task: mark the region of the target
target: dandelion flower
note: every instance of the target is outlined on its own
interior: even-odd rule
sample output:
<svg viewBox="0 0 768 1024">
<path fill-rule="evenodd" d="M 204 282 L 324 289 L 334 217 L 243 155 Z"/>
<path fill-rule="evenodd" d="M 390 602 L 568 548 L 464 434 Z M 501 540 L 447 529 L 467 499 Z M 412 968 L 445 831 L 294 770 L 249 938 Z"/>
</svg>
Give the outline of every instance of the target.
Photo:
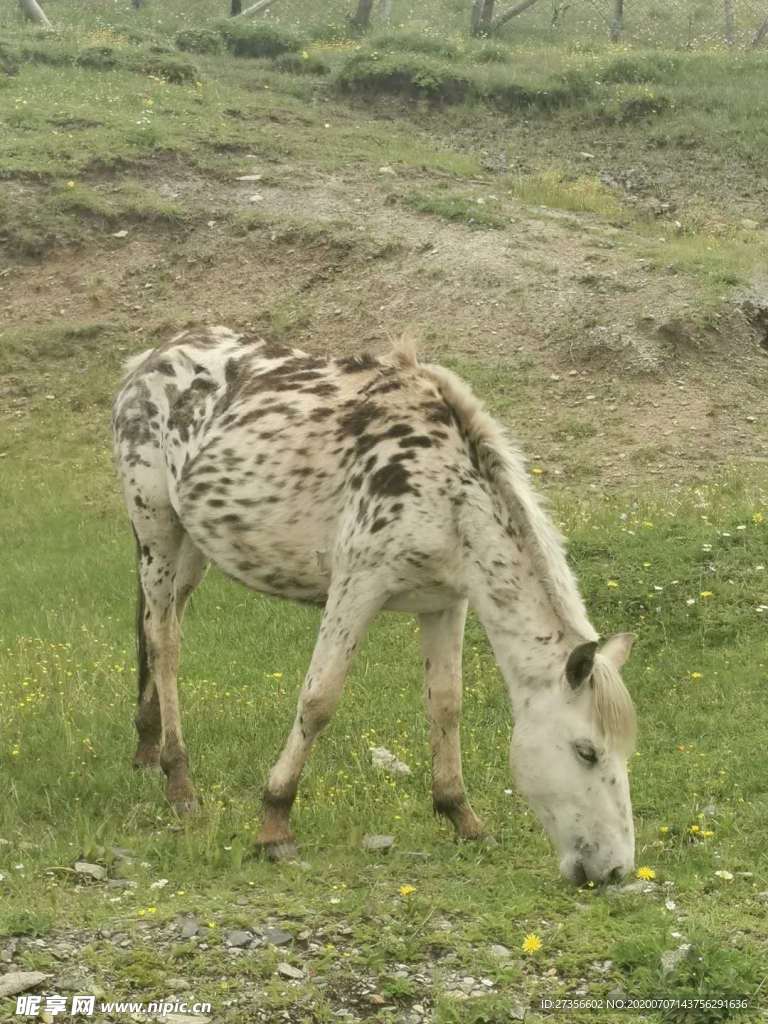
<svg viewBox="0 0 768 1024">
<path fill-rule="evenodd" d="M 405 885 L 400 886 L 399 891 L 400 895 L 405 897 L 409 896 L 415 892 L 416 888 L 412 885 L 408 884 L 403 884 Z"/>
<path fill-rule="evenodd" d="M 619 585 L 618 581 L 611 579 L 612 580 L 608 580 L 606 584 L 608 588 L 614 589 L 619 587 Z"/>
<path fill-rule="evenodd" d="M 758 511 L 752 515 L 752 522 L 756 525 L 761 525 L 764 521 L 764 516 L 762 512 Z"/>
<path fill-rule="evenodd" d="M 690 673 L 690 678 L 693 680 L 699 680 L 703 678 L 703 674 L 701 672 L 695 671 Z"/>
<path fill-rule="evenodd" d="M 714 596 L 713 592 L 709 591 L 701 591 L 700 593 L 700 597 L 705 600 L 708 599 L 712 598 Z"/>
<path fill-rule="evenodd" d="M 691 825 L 689 831 L 693 834 L 699 833 L 701 830 L 700 826 L 697 824 L 693 824 L 695 825 Z"/>
<path fill-rule="evenodd" d="M 532 467 L 531 472 L 534 475 L 543 475 L 544 471 L 542 468 L 538 467 Z"/>
<path fill-rule="evenodd" d="M 637 869 L 636 876 L 639 880 L 649 881 L 654 880 L 656 876 L 655 870 L 647 866 L 642 866 Z"/>
<path fill-rule="evenodd" d="M 715 834 L 713 830 L 702 830 L 701 833 L 702 837 L 707 838 L 711 838 Z"/>
<path fill-rule="evenodd" d="M 734 875 L 730 871 L 724 870 L 719 870 L 714 872 L 715 876 L 727 881 L 733 881 Z"/>
<path fill-rule="evenodd" d="M 69 180 L 68 182 L 67 180 L 66 187 L 69 189 L 74 189 L 75 187 L 75 183 L 73 180 Z"/>
<path fill-rule="evenodd" d="M 529 955 L 533 955 L 541 950 L 543 945 L 542 941 L 539 936 L 534 933 L 530 933 L 525 935 L 521 948 L 523 952 Z"/>
<path fill-rule="evenodd" d="M 659 832 L 662 834 L 667 834 L 669 831 L 669 826 L 664 825 L 659 827 Z"/>
</svg>

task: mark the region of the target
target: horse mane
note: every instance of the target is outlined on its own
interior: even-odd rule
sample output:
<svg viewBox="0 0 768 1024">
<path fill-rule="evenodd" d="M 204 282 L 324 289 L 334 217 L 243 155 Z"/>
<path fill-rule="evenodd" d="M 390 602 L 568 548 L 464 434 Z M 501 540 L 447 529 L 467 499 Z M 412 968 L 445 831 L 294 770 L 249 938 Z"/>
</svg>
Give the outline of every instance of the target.
<svg viewBox="0 0 768 1024">
<path fill-rule="evenodd" d="M 433 380 L 443 398 L 453 411 L 466 437 L 476 450 L 481 473 L 490 482 L 508 510 L 515 527 L 521 531 L 553 609 L 568 631 L 580 642 L 598 640 L 598 635 L 589 621 L 574 575 L 566 560 L 564 539 L 549 517 L 542 501 L 530 484 L 523 455 L 500 424 L 488 413 L 483 404 L 466 384 L 453 372 L 434 364 L 420 364 L 421 371 Z"/>
<path fill-rule="evenodd" d="M 564 538 L 552 521 L 541 498 L 532 488 L 522 453 L 469 387 L 453 372 L 434 364 L 417 364 L 422 373 L 434 382 L 443 398 L 453 411 L 467 439 L 476 449 L 481 473 L 490 483 L 508 510 L 516 529 L 521 531 L 534 565 L 554 612 L 577 643 L 598 639 L 598 634 L 590 622 L 575 577 L 566 559 Z M 613 745 L 627 749 L 633 747 L 635 732 L 635 713 L 632 700 L 617 669 L 597 652 L 592 677 L 593 708 L 603 735 Z M 399 365 L 415 365 L 412 341 L 408 338 L 404 346 L 395 345 Z"/>
</svg>

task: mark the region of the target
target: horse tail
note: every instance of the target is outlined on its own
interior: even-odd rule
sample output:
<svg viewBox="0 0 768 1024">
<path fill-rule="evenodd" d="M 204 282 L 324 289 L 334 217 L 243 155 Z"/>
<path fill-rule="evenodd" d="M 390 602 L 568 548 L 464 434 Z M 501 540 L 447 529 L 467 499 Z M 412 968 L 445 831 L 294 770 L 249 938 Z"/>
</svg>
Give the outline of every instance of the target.
<svg viewBox="0 0 768 1024">
<path fill-rule="evenodd" d="M 145 619 L 145 596 L 141 581 L 140 571 L 137 571 L 138 588 L 136 612 L 136 642 L 138 685 L 138 699 L 140 704 L 149 679 L 149 661 L 144 623 Z M 136 540 L 137 556 L 137 568 L 141 564 L 141 546 L 137 535 L 134 529 L 134 536 Z"/>
</svg>

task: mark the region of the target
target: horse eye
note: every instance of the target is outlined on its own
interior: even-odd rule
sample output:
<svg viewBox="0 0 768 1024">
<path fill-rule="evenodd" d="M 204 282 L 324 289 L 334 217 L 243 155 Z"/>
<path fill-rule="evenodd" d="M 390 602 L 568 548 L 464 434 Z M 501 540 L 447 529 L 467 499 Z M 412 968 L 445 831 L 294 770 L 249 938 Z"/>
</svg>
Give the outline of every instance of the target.
<svg viewBox="0 0 768 1024">
<path fill-rule="evenodd" d="M 598 760 L 598 755 L 593 745 L 588 742 L 584 741 L 575 743 L 574 747 L 579 758 L 586 763 L 592 765 L 596 764 Z"/>
</svg>

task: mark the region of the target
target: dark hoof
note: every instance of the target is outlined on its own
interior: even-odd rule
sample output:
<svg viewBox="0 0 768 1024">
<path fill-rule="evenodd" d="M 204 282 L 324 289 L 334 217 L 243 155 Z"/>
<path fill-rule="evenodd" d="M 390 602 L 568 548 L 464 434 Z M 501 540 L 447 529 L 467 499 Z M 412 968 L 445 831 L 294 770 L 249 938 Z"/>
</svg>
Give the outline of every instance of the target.
<svg viewBox="0 0 768 1024">
<path fill-rule="evenodd" d="M 289 841 L 281 843 L 270 843 L 265 845 L 263 849 L 267 859 L 273 862 L 286 862 L 297 861 L 299 858 L 298 846 L 293 842 Z"/>
<path fill-rule="evenodd" d="M 200 811 L 201 803 L 195 795 L 185 796 L 186 797 L 172 799 L 169 801 L 174 812 L 180 817 L 184 817 L 195 814 Z"/>
<path fill-rule="evenodd" d="M 132 763 L 133 769 L 138 771 L 157 772 L 161 771 L 160 760 L 160 755 L 158 750 L 138 750 L 134 756 Z"/>
</svg>

